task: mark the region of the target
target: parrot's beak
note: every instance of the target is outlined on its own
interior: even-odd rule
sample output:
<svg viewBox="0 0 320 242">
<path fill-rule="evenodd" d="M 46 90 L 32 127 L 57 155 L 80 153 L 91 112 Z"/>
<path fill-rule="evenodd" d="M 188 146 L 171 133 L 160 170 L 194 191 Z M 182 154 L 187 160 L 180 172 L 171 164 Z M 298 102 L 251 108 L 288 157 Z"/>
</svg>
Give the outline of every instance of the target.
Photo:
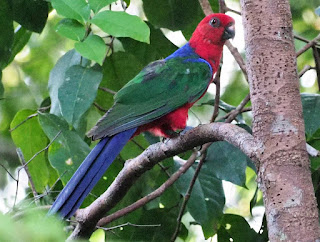
<svg viewBox="0 0 320 242">
<path fill-rule="evenodd" d="M 222 39 L 227 40 L 231 38 L 234 38 L 235 34 L 235 26 L 236 25 L 232 24 L 226 27 L 222 36 Z"/>
</svg>

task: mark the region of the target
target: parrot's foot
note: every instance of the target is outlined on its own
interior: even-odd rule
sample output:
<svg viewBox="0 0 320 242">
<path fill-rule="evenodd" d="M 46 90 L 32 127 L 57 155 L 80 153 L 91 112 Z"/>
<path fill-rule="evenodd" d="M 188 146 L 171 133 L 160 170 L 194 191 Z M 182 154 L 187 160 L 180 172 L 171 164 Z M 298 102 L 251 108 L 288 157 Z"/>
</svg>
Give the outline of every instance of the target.
<svg viewBox="0 0 320 242">
<path fill-rule="evenodd" d="M 181 135 L 183 135 L 190 130 L 194 128 L 191 126 L 186 126 L 185 129 L 181 130 L 183 131 L 178 132 L 171 130 L 166 130 L 165 134 L 168 136 L 167 138 L 163 137 L 162 142 L 164 142 L 171 139 L 179 137 Z"/>
<path fill-rule="evenodd" d="M 185 134 L 185 133 L 193 129 L 195 127 L 190 126 L 186 126 L 185 129 L 184 129 L 178 134 L 183 135 Z"/>
</svg>

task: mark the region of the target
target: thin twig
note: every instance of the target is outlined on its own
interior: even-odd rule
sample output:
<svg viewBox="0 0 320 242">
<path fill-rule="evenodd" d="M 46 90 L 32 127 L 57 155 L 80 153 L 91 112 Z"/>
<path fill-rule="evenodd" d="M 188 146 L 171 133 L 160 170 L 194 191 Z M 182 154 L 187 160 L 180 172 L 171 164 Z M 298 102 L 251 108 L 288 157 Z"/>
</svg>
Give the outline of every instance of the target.
<svg viewBox="0 0 320 242">
<path fill-rule="evenodd" d="M 204 145 L 201 151 L 202 156 L 201 157 L 192 179 L 190 182 L 189 186 L 185 195 L 182 203 L 181 206 L 177 220 L 177 225 L 174 233 L 171 238 L 171 241 L 174 242 L 176 239 L 180 231 L 181 225 L 181 220 L 190 197 L 195 183 L 197 179 L 203 164 L 206 156 L 205 153 L 208 148 L 211 144 L 212 143 L 208 143 Z"/>
<path fill-rule="evenodd" d="M 30 115 L 24 120 L 17 125 L 13 128 L 8 131 L 11 132 L 18 128 L 19 127 L 30 119 L 31 119 L 37 116 L 39 114 L 37 113 Z"/>
<path fill-rule="evenodd" d="M 99 89 L 108 93 L 112 94 L 113 95 L 117 93 L 117 92 L 108 88 L 104 87 L 100 87 L 97 89 Z"/>
<path fill-rule="evenodd" d="M 26 164 L 24 156 L 21 149 L 19 148 L 16 149 L 16 150 L 20 161 L 22 165 L 23 168 L 24 166 L 24 169 L 28 177 L 29 183 L 30 183 L 30 187 L 32 191 L 34 197 L 35 199 L 38 195 L 38 194 L 35 187 L 34 183 L 29 170 L 27 165 Z M 39 205 L 38 201 L 35 200 L 36 205 Z M 20 170 L 19 168 L 18 173 Z"/>
<path fill-rule="evenodd" d="M 228 7 L 227 6 L 225 10 L 227 11 L 225 12 L 232 12 L 236 14 L 241 15 L 241 12 L 238 11 L 230 8 Z"/>
<path fill-rule="evenodd" d="M 320 34 L 318 35 L 314 38 L 314 39 L 309 42 L 302 48 L 298 51 L 297 50 L 296 57 L 298 57 L 310 48 L 317 44 L 317 43 L 320 39 Z"/>
<path fill-rule="evenodd" d="M 55 136 L 49 144 L 44 148 L 39 151 L 35 154 L 21 167 L 20 166 L 19 170 L 23 169 L 26 166 L 37 156 L 44 151 L 48 149 L 49 149 L 49 148 L 51 145 L 58 137 L 61 133 L 62 131 L 60 130 Z"/>
<path fill-rule="evenodd" d="M 0 164 L 0 165 L 7 173 L 7 175 L 8 173 L 10 177 L 15 181 L 17 181 L 14 177 L 3 164 Z"/>
<path fill-rule="evenodd" d="M 203 11 L 206 16 L 212 14 L 213 12 L 209 1 L 207 0 L 199 0 L 199 2 Z"/>
<path fill-rule="evenodd" d="M 246 65 L 242 57 L 237 48 L 233 46 L 229 40 L 224 44 L 228 47 L 228 48 L 231 53 L 235 59 L 243 73 L 245 77 L 248 83 L 248 78 L 246 69 Z"/>
<path fill-rule="evenodd" d="M 314 67 L 312 67 L 309 65 L 305 65 L 303 69 L 298 73 L 298 77 L 300 78 L 308 71 L 312 69 L 314 69 Z"/>
<path fill-rule="evenodd" d="M 106 230 L 104 231 L 108 231 L 112 230 L 126 226 L 141 227 L 159 227 L 162 225 L 160 224 L 153 224 L 155 225 L 149 224 L 142 225 L 136 224 L 132 224 L 134 223 L 127 222 L 127 223 L 111 227 L 107 228 L 99 226 L 98 226 L 95 228 Z"/>
<path fill-rule="evenodd" d="M 250 100 L 250 94 L 248 94 L 241 102 L 236 108 L 235 110 L 231 111 L 228 117 L 225 122 L 229 123 L 233 121 L 238 114 L 241 113 L 241 112 L 244 107 Z"/>
<path fill-rule="evenodd" d="M 38 116 L 38 113 L 33 113 L 35 114 L 30 115 L 24 120 L 17 125 L 13 128 L 8 131 L 11 132 L 13 131 L 26 122 L 30 119 L 35 117 Z M 51 105 L 48 106 L 44 107 L 41 107 L 37 109 L 38 112 L 42 112 L 47 110 L 50 109 Z"/>
<path fill-rule="evenodd" d="M 103 112 L 107 112 L 109 110 L 105 109 L 95 102 L 92 104 L 99 110 Z"/>
<path fill-rule="evenodd" d="M 219 111 L 220 93 L 220 80 L 222 65 L 222 60 L 221 58 L 221 62 L 216 74 L 216 75 L 213 82 L 215 83 L 216 87 L 215 101 L 214 105 L 214 109 L 210 122 L 214 122 L 218 115 L 219 115 Z"/>
</svg>

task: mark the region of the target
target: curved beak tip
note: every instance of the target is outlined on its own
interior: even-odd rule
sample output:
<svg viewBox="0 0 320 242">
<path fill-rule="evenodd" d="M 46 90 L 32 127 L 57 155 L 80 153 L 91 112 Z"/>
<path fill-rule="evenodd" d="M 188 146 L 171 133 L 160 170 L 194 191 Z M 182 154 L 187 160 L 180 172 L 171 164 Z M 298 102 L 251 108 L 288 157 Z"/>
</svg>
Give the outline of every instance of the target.
<svg viewBox="0 0 320 242">
<path fill-rule="evenodd" d="M 231 38 L 233 39 L 235 35 L 235 25 L 233 24 L 231 25 L 226 27 L 223 34 L 222 38 L 225 40 L 231 39 Z"/>
</svg>

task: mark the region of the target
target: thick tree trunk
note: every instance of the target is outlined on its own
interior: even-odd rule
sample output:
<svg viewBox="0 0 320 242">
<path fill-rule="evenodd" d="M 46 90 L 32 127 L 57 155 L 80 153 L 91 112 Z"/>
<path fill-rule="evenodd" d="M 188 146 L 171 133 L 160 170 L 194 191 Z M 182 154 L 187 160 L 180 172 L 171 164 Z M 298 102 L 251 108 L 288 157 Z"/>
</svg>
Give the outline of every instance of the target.
<svg viewBox="0 0 320 242">
<path fill-rule="evenodd" d="M 250 81 L 250 88 L 253 113 L 253 136 L 264 144 L 264 148 L 259 169 L 259 184 L 264 196 L 270 241 L 315 241 L 319 236 L 318 211 L 311 178 L 308 155 L 306 151 L 304 126 L 296 65 L 296 57 L 293 40 L 290 6 L 288 0 L 263 0 L 259 1 L 247 0 L 241 0 L 243 22 L 245 29 L 245 34 L 248 76 Z"/>
</svg>

